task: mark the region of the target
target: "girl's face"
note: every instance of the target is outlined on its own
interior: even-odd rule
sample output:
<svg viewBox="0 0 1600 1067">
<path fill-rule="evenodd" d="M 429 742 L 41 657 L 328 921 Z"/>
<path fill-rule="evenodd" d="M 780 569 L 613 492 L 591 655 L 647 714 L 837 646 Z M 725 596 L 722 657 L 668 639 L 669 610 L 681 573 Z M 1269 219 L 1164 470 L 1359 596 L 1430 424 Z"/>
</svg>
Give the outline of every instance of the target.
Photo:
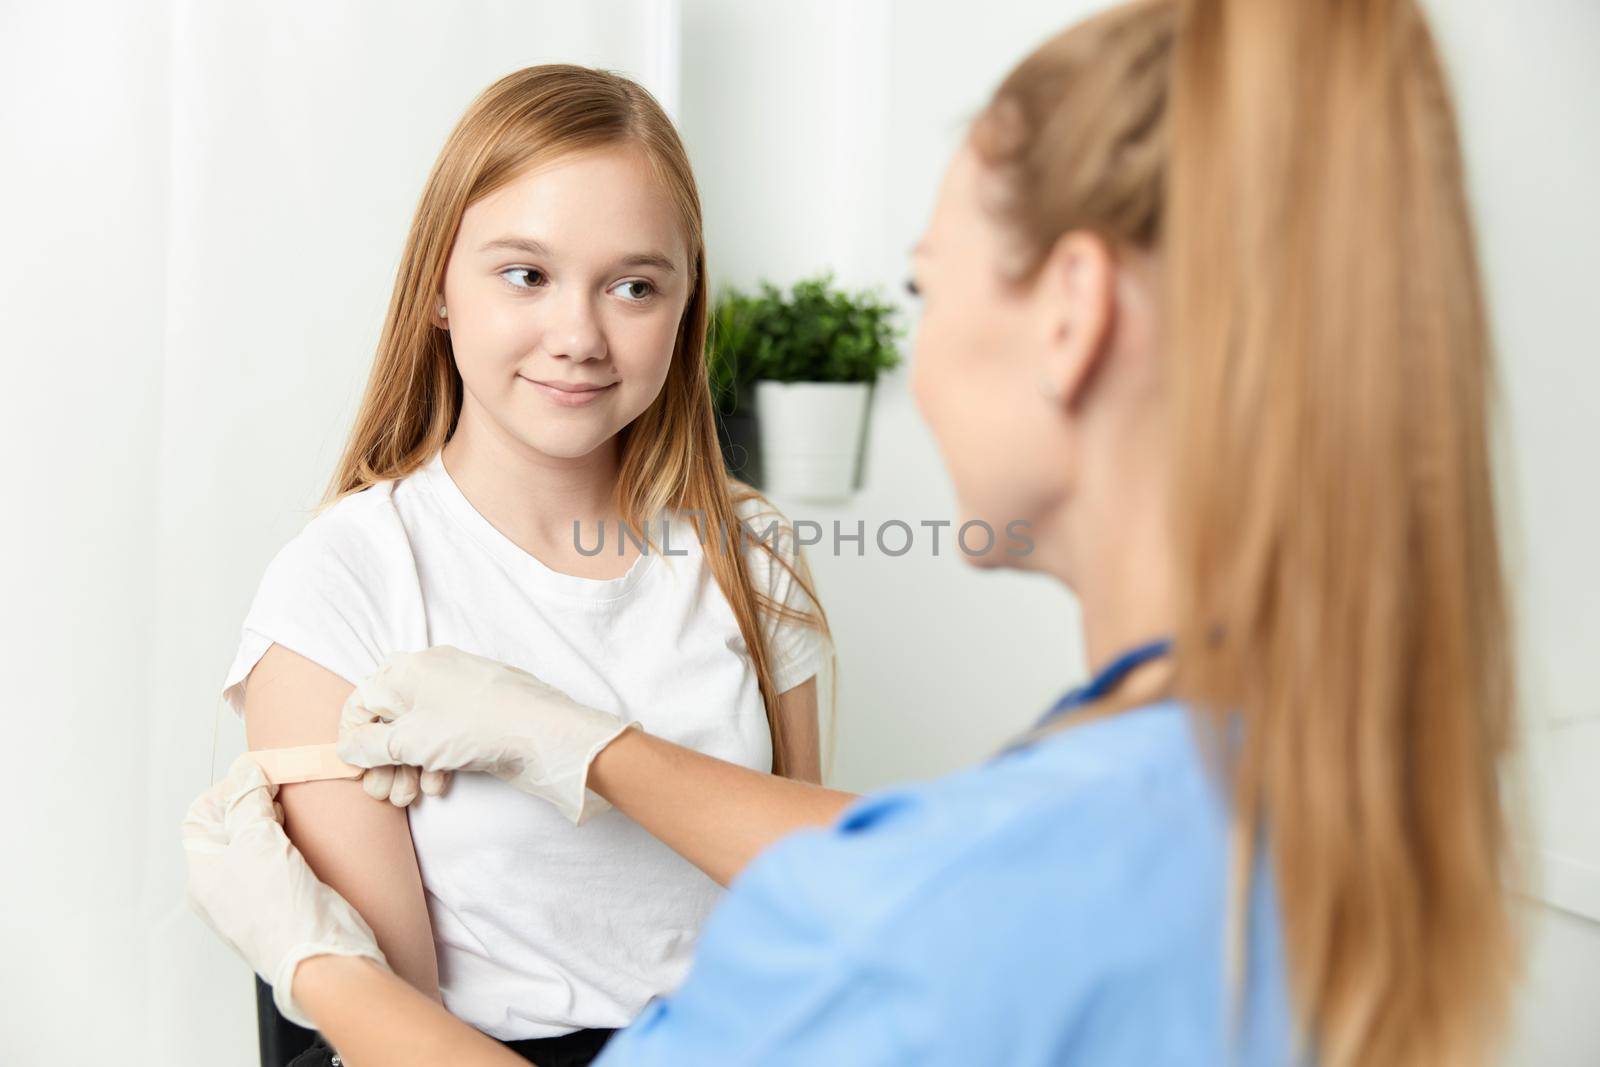
<svg viewBox="0 0 1600 1067">
<path fill-rule="evenodd" d="M 456 364 L 464 385 L 462 421 L 498 431 L 544 456 L 574 459 L 590 454 L 647 409 L 660 393 L 668 372 L 690 287 L 688 252 L 676 208 L 639 149 L 617 146 L 579 152 L 542 163 L 465 209 L 447 267 L 443 293 L 433 309 L 437 324 L 449 329 Z M 447 306 L 447 317 L 437 318 L 439 304 Z"/>
</svg>

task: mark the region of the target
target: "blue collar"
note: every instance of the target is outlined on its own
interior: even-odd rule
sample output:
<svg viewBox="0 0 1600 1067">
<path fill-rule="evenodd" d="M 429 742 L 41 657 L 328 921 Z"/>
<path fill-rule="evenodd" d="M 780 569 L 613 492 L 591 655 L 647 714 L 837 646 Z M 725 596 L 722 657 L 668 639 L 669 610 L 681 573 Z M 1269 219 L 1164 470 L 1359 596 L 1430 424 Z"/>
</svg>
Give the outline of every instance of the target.
<svg viewBox="0 0 1600 1067">
<path fill-rule="evenodd" d="M 1147 662 L 1169 654 L 1172 646 L 1171 639 L 1158 639 L 1136 647 L 1120 655 L 1085 684 L 1066 693 L 1040 718 L 1034 729 L 1039 729 L 1072 710 L 1100 699 L 1114 691 L 1130 673 Z"/>
</svg>

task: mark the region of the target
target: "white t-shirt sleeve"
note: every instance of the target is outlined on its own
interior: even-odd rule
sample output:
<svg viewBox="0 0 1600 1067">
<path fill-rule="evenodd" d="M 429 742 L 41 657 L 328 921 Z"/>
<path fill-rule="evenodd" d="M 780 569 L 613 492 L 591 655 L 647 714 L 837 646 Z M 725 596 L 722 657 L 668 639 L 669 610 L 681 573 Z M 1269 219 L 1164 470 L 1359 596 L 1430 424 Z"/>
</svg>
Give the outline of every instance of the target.
<svg viewBox="0 0 1600 1067">
<path fill-rule="evenodd" d="M 274 556 L 265 571 L 241 629 L 240 641 L 223 685 L 223 699 L 238 714 L 243 715 L 247 676 L 269 647 L 277 643 L 354 684 L 371 673 L 393 652 L 426 646 L 413 634 L 411 602 L 421 603 L 415 584 L 415 563 L 397 516 L 387 500 L 347 498 L 315 518 Z M 382 485 L 358 496 L 384 492 Z"/>
<path fill-rule="evenodd" d="M 775 612 L 762 612 L 775 689 L 781 693 L 806 681 L 819 671 L 826 646 L 820 630 L 801 621 L 782 617 Z M 773 600 L 799 612 L 809 613 L 815 610 L 814 602 L 787 568 L 775 562 L 761 546 L 753 543 L 747 547 L 746 556 L 753 582 Z M 790 566 L 803 566 L 794 526 L 788 518 L 758 498 L 740 503 L 738 509 L 751 538 L 764 538 Z"/>
</svg>

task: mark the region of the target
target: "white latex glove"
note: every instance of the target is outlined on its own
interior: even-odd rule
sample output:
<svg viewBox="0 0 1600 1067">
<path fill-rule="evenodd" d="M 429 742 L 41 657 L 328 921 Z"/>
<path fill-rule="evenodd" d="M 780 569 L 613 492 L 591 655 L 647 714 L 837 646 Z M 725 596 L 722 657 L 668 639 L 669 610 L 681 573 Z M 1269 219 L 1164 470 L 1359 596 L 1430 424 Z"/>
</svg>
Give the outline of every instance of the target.
<svg viewBox="0 0 1600 1067">
<path fill-rule="evenodd" d="M 314 1029 L 314 1025 L 292 1000 L 292 979 L 298 963 L 313 956 L 329 954 L 366 957 L 388 970 L 388 965 L 367 922 L 339 894 L 319 880 L 283 831 L 281 808 L 273 801 L 278 787 L 269 783 L 256 761 L 247 754 L 237 758 L 228 775 L 194 800 L 181 826 L 187 863 L 186 895 L 190 908 L 271 985 L 278 1012 L 297 1025 Z"/>
<path fill-rule="evenodd" d="M 343 707 L 337 751 L 340 758 L 355 766 L 411 765 L 427 772 L 474 771 L 488 772 L 524 792 L 549 801 L 575 824 L 611 806 L 585 787 L 589 765 L 596 755 L 623 731 L 640 724 L 582 704 L 523 670 L 449 646 L 436 646 L 425 651 L 394 654 L 376 672 L 358 684 Z"/>
<path fill-rule="evenodd" d="M 404 765 L 385 765 L 365 770 L 361 780 L 364 790 L 375 799 L 388 801 L 398 807 L 406 807 L 422 795 L 438 796 L 444 792 L 449 780 L 449 771 L 421 771 L 416 767 Z"/>
</svg>

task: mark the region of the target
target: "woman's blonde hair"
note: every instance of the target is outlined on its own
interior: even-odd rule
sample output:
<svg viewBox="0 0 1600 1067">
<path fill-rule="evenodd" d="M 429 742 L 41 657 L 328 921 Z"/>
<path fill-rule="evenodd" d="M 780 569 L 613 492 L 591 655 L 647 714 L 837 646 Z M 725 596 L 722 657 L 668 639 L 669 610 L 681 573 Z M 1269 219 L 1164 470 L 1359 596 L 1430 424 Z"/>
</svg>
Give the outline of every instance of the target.
<svg viewBox="0 0 1600 1067">
<path fill-rule="evenodd" d="M 1486 1059 L 1503 1017 L 1518 950 L 1507 898 L 1508 838 L 1499 777 L 1510 749 L 1514 701 L 1508 611 L 1490 478 L 1490 348 L 1452 108 L 1428 27 L 1413 0 L 1150 0 L 1103 13 L 1047 42 L 1010 74 L 973 127 L 973 144 L 997 178 L 996 214 L 1016 238 L 1015 274 L 1026 277 L 1062 233 L 1095 231 L 1112 247 L 1159 251 L 1177 445 L 1173 492 L 1181 593 L 1175 689 L 1213 727 L 1237 713 L 1241 742 L 1226 764 L 1236 815 L 1235 923 L 1258 839 L 1266 842 L 1277 887 L 1299 1030 L 1324 1064 L 1463 1064 Z"/>
<path fill-rule="evenodd" d="M 323 505 L 384 480 L 403 477 L 426 463 L 453 433 L 461 409 L 463 386 L 453 358 L 449 334 L 432 325 L 432 313 L 463 213 L 468 206 L 517 178 L 530 166 L 574 152 L 619 145 L 640 149 L 677 207 L 690 255 L 691 286 L 668 374 L 657 400 L 619 434 L 620 466 L 614 500 L 623 522 L 655 546 L 650 530 L 664 508 L 698 512 L 697 530 L 718 548 L 703 553 L 737 620 L 751 657 L 771 730 L 774 773 L 787 773 L 795 755 L 786 751 L 761 613 L 770 612 L 769 627 L 787 619 L 817 628 L 831 645 L 829 626 L 797 543 L 792 567 L 776 540 L 794 541 L 789 527 L 763 538 L 770 528 L 757 517 L 741 525 L 737 506 L 758 499 L 774 517 L 777 510 L 751 487 L 728 476 L 719 448 L 705 358 L 709 300 L 701 208 L 688 156 L 668 116 L 646 89 L 619 74 L 570 65 L 545 65 L 521 69 L 493 83 L 474 101 L 451 133 L 427 180 L 408 235 L 368 384 L 349 439 Z M 794 610 L 754 587 L 744 549 L 751 544 L 771 557 L 810 598 L 811 612 Z"/>
</svg>

